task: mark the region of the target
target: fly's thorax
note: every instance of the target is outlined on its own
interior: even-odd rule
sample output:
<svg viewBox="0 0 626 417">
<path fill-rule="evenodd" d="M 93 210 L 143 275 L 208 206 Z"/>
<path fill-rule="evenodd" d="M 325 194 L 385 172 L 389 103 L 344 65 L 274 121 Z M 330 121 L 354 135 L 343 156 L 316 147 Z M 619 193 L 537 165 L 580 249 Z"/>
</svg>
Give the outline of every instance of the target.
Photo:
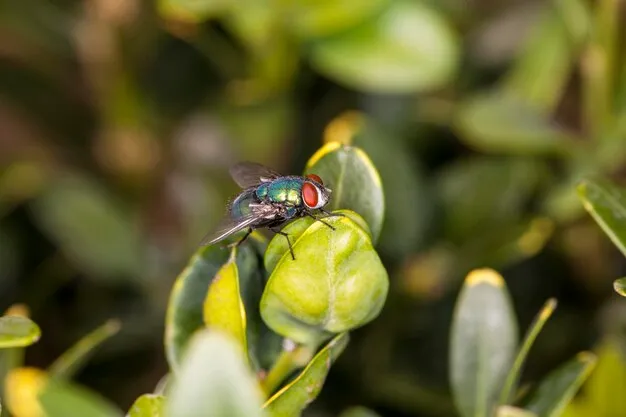
<svg viewBox="0 0 626 417">
<path fill-rule="evenodd" d="M 303 181 L 301 179 L 292 177 L 286 177 L 275 180 L 270 183 L 263 184 L 264 189 L 256 191 L 259 198 L 265 201 L 273 203 L 286 204 L 290 206 L 302 206 L 301 190 Z"/>
</svg>

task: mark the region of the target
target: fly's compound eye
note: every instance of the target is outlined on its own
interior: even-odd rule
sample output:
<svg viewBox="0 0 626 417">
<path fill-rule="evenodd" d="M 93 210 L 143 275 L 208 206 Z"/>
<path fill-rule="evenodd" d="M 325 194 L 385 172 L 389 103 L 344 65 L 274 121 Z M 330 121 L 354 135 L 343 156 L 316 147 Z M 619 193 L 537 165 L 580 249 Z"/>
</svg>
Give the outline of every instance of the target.
<svg viewBox="0 0 626 417">
<path fill-rule="evenodd" d="M 317 208 L 318 204 L 320 200 L 319 196 L 319 192 L 317 188 L 313 183 L 305 182 L 302 187 L 302 197 L 305 204 L 308 208 Z"/>
<path fill-rule="evenodd" d="M 307 174 L 306 177 L 320 184 L 321 185 L 323 185 L 323 182 L 321 178 L 315 174 Z"/>
</svg>

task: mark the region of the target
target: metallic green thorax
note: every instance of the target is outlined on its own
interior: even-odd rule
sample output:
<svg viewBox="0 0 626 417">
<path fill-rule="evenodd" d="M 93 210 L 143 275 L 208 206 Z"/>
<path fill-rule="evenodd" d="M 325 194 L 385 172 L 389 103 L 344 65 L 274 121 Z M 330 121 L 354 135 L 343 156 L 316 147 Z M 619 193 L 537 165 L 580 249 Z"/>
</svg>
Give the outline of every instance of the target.
<svg viewBox="0 0 626 417">
<path fill-rule="evenodd" d="M 290 206 L 298 207 L 298 206 L 302 205 L 302 188 L 304 181 L 302 178 L 296 177 L 284 177 L 274 181 L 261 184 L 256 191 L 256 195 L 259 200 L 274 203 L 281 203 Z"/>
</svg>

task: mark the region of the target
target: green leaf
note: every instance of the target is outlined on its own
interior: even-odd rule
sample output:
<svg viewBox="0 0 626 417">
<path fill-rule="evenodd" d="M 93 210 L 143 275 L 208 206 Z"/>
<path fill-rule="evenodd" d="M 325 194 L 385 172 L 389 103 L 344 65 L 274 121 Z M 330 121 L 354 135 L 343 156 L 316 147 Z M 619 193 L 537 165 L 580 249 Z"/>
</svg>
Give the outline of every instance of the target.
<svg viewBox="0 0 626 417">
<path fill-rule="evenodd" d="M 566 408 L 563 417 L 594 416 L 605 417 L 626 415 L 626 398 L 623 394 L 624 385 L 626 381 L 626 360 L 618 338 L 606 337 L 597 348 L 597 360 L 596 364 L 584 385 L 581 395 L 577 396 Z"/>
<path fill-rule="evenodd" d="M 590 180 L 586 180 L 578 185 L 577 189 L 579 196 L 582 200 L 584 208 L 586 209 L 618 248 L 626 257 L 626 191 L 610 183 Z"/>
<path fill-rule="evenodd" d="M 0 318 L 0 348 L 6 348 L 23 347 L 31 345 L 38 341 L 41 335 L 41 332 L 39 326 L 28 318 L 21 316 L 4 316 Z"/>
<path fill-rule="evenodd" d="M 381 93 L 406 93 L 422 91 L 440 87 L 448 82 L 455 75 L 459 54 L 456 36 L 445 20 L 435 11 L 423 3 L 407 1 L 395 1 L 374 19 L 346 32 L 314 42 L 311 47 L 310 58 L 313 66 L 323 74 L 347 86 L 363 91 Z"/>
<path fill-rule="evenodd" d="M 187 344 L 193 333 L 204 327 L 204 304 L 209 287 L 223 265 L 228 262 L 229 256 L 228 250 L 217 245 L 213 246 L 201 247 L 193 256 L 186 267 L 177 278 L 170 295 L 166 319 L 165 340 L 166 353 L 169 365 L 175 372 L 178 367 Z M 263 245 L 253 236 L 237 249 L 237 264 L 239 280 L 240 294 L 246 310 L 250 315 L 247 337 L 249 343 L 248 348 L 252 353 L 256 353 L 256 348 L 249 348 L 256 345 L 256 340 L 262 336 L 263 326 L 256 310 L 261 296 L 263 280 L 260 270 L 260 253 Z"/>
<path fill-rule="evenodd" d="M 218 16 L 227 11 L 232 3 L 232 0 L 158 0 L 157 4 L 159 12 L 163 17 L 190 22 L 201 22 L 210 18 Z"/>
<path fill-rule="evenodd" d="M 124 414 L 112 404 L 98 394 L 83 387 L 64 380 L 60 380 L 50 379 L 39 394 L 39 398 L 41 406 L 47 417 L 66 417 L 70 416 L 93 417 L 120 417 Z"/>
<path fill-rule="evenodd" d="M 332 191 L 331 198 L 326 210 L 346 209 L 353 210 L 365 219 L 370 228 L 373 242 L 377 241 L 381 231 L 384 218 L 384 198 L 381 180 L 379 174 L 369 158 L 360 148 L 343 145 L 337 142 L 330 142 L 317 151 L 309 160 L 304 173 L 314 173 L 321 177 L 325 183 Z"/>
<path fill-rule="evenodd" d="M 541 20 L 536 26 L 523 52 L 502 83 L 502 90 L 520 99 L 543 114 L 550 114 L 558 104 L 574 69 L 580 49 L 586 40 L 590 24 L 590 17 L 585 2 L 578 0 L 548 2 Z M 556 8 L 558 2 L 565 6 Z"/>
<path fill-rule="evenodd" d="M 272 239 L 269 244 L 265 253 L 264 262 L 266 270 L 271 273 L 273 271 L 280 260 L 290 250 L 285 237 Z M 316 220 L 306 217 L 296 222 L 291 222 L 280 230 L 288 235 L 291 242 L 297 241 L 302 235 Z M 353 211 L 347 210 L 334 210 L 332 214 L 340 214 L 346 216 L 368 233 L 371 234 L 368 227 L 363 218 L 357 215 Z"/>
<path fill-rule="evenodd" d="M 348 409 L 342 412 L 339 417 L 380 417 L 378 414 L 371 410 L 361 406 L 356 406 Z"/>
<path fill-rule="evenodd" d="M 503 388 L 501 392 L 500 399 L 500 404 L 510 404 L 516 391 L 521 374 L 522 368 L 532 345 L 547 321 L 551 316 L 557 305 L 557 301 L 554 297 L 546 302 L 530 327 L 516 357 L 507 377 Z"/>
<path fill-rule="evenodd" d="M 626 297 L 626 278 L 621 278 L 614 281 L 613 286 L 615 291 L 622 296 Z"/>
<path fill-rule="evenodd" d="M 544 166 L 533 160 L 525 158 L 507 158 L 473 157 L 475 158 L 458 160 L 442 170 L 436 183 L 444 208 L 444 232 L 447 239 L 457 244 L 461 244 L 467 241 L 481 241 L 489 230 L 498 227 L 507 231 L 518 225 L 526 211 L 525 208 L 538 186 Z M 489 187 L 485 187 L 484 183 L 490 183 Z M 502 236 L 502 230 L 497 233 Z"/>
<path fill-rule="evenodd" d="M 322 349 L 319 351 L 300 374 L 275 394 L 264 404 L 263 408 L 268 411 L 272 417 L 295 417 L 300 416 L 302 410 L 318 396 L 322 388 L 328 373 L 332 364 L 343 351 L 347 345 L 349 340 L 349 333 L 343 333 L 338 335 L 333 339 Z"/>
<path fill-rule="evenodd" d="M 166 417 L 163 411 L 166 399 L 164 396 L 151 394 L 143 394 L 133 404 L 126 417 Z"/>
<path fill-rule="evenodd" d="M 192 340 L 175 382 L 171 389 L 165 414 L 169 417 L 204 417 L 208 415 L 212 417 L 261 417 L 262 394 L 253 376 L 242 359 L 243 353 L 237 343 L 223 333 L 207 330 L 201 330 Z"/>
<path fill-rule="evenodd" d="M 240 294 L 238 270 L 235 257 L 236 249 L 231 252 L 231 259 L 224 265 L 220 269 L 210 284 L 204 303 L 203 314 L 204 312 L 204 322 L 206 326 L 214 330 L 222 331 L 230 336 L 236 341 L 247 357 L 246 322 L 246 311 L 242 300 Z"/>
<path fill-rule="evenodd" d="M 372 245 L 369 235 L 349 217 L 333 216 L 325 219 L 335 230 L 320 222 L 313 223 L 292 243 L 296 260 L 292 260 L 288 252 L 281 257 L 267 282 L 260 306 L 262 317 L 270 328 L 283 336 L 302 344 L 315 345 L 333 333 L 340 333 L 362 326 L 377 317 L 385 302 L 389 285 L 387 273 Z M 284 236 L 277 235 L 273 239 L 284 239 Z"/>
<path fill-rule="evenodd" d="M 564 409 L 587 378 L 595 366 L 596 358 L 593 354 L 586 352 L 582 352 L 577 355 L 577 357 L 549 374 L 540 384 L 531 398 L 525 408 L 536 413 L 541 417 L 555 417 L 560 416 Z"/>
<path fill-rule="evenodd" d="M 139 235 L 129 211 L 119 202 L 114 199 L 100 184 L 87 178 L 74 175 L 67 175 L 45 190 L 34 202 L 32 208 L 36 219 L 40 226 L 61 248 L 67 256 L 90 275 L 105 278 L 128 278 L 140 274 L 142 269 L 142 260 Z"/>
<path fill-rule="evenodd" d="M 517 327 L 514 314 L 504 280 L 496 271 L 489 269 L 478 269 L 468 274 L 456 304 L 451 332 L 450 377 L 455 404 L 461 416 L 486 417 L 494 413 L 498 394 L 506 377 L 506 373 L 512 362 L 517 342 Z"/>
<path fill-rule="evenodd" d="M 480 94 L 464 101 L 459 107 L 455 122 L 456 127 L 461 137 L 468 145 L 481 151 L 493 153 L 522 154 L 554 154 L 567 155 L 576 143 L 573 135 L 565 131 L 549 119 L 549 115 L 542 113 L 523 101 L 512 96 L 494 92 L 486 94 Z"/>
<path fill-rule="evenodd" d="M 58 358 L 54 362 L 48 369 L 48 374 L 53 377 L 58 378 L 70 378 L 80 369 L 89 358 L 94 349 L 103 342 L 117 333 L 120 328 L 120 323 L 116 320 L 110 320 L 105 323 L 84 337 L 71 348 L 65 352 Z"/>
<path fill-rule="evenodd" d="M 379 13 L 387 6 L 389 0 L 298 0 L 284 4 L 285 22 L 294 33 L 304 38 L 313 38 L 327 36 L 352 28 Z"/>
</svg>

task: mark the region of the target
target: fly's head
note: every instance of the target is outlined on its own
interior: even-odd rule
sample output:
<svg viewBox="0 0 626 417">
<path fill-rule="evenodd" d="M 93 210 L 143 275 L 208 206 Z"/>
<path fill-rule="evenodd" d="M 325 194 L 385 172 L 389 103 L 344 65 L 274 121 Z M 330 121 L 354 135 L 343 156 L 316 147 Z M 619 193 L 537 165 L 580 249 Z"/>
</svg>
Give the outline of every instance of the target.
<svg viewBox="0 0 626 417">
<path fill-rule="evenodd" d="M 307 208 L 313 210 L 323 208 L 328 202 L 330 198 L 331 190 L 323 185 L 322 179 L 318 176 L 314 174 L 309 174 L 305 177 L 305 181 L 302 187 L 302 200 Z"/>
</svg>

